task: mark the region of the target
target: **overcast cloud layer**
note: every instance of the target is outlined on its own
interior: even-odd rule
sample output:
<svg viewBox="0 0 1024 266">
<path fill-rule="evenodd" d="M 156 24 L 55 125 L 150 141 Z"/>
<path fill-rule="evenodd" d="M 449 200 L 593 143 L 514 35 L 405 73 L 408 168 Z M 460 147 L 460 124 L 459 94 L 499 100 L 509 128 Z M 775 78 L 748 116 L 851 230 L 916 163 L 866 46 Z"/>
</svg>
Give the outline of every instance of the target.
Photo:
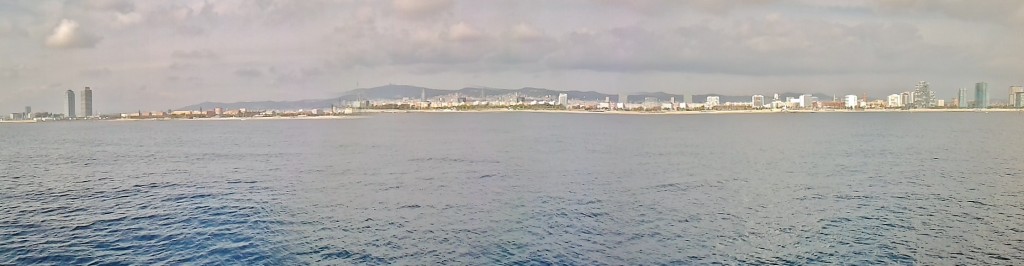
<svg viewBox="0 0 1024 266">
<path fill-rule="evenodd" d="M 919 80 L 928 80 L 941 98 L 951 98 L 958 87 L 973 87 L 974 82 L 989 81 L 993 98 L 1004 98 L 1007 86 L 1024 84 L 1024 1 L 1014 0 L 959 1 L 953 0 L 836 1 L 818 0 L 687 0 L 456 1 L 452 0 L 333 1 L 228 0 L 224 1 L 80 1 L 14 0 L 0 3 L 0 113 L 18 112 L 27 104 L 38 110 L 60 112 L 63 90 L 93 86 L 97 112 L 167 109 L 204 101 L 290 100 L 334 97 L 355 87 L 406 84 L 445 89 L 478 86 L 517 88 L 525 86 L 608 92 L 662 91 L 676 93 L 769 94 L 775 92 L 865 93 L 877 97 L 910 89 Z"/>
</svg>

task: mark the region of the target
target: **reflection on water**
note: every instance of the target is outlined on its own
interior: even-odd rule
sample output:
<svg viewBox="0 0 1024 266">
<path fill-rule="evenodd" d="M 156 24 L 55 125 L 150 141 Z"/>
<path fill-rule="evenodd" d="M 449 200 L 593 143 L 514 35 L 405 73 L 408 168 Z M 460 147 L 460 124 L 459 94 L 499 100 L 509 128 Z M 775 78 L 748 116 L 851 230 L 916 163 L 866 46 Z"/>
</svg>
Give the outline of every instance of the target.
<svg viewBox="0 0 1024 266">
<path fill-rule="evenodd" d="M 298 121 L 240 121 L 80 122 L 0 125 L 0 264 L 54 263 L 75 265 L 106 262 L 153 263 L 326 264 L 672 264 L 722 263 L 963 264 L 1024 264 L 1024 139 L 1024 117 L 1018 113 L 810 114 L 637 116 L 633 115 L 492 113 L 488 114 L 392 114 L 352 120 Z"/>
</svg>

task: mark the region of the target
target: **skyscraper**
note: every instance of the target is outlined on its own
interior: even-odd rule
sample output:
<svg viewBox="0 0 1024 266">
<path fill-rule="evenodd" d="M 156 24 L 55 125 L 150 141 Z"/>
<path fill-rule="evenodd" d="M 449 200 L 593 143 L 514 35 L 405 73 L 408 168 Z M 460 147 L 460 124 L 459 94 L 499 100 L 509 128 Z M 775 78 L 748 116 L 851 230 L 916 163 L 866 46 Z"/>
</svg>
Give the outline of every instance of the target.
<svg viewBox="0 0 1024 266">
<path fill-rule="evenodd" d="M 81 93 L 81 115 L 84 117 L 89 117 L 93 116 L 92 93 L 90 87 L 86 87 Z"/>
<path fill-rule="evenodd" d="M 915 98 L 913 104 L 915 108 L 931 108 L 936 106 L 936 100 L 934 96 L 934 92 L 929 89 L 929 84 L 924 81 L 919 81 L 915 87 L 914 94 Z"/>
<path fill-rule="evenodd" d="M 72 90 L 68 90 L 65 92 L 66 96 L 65 109 L 65 114 L 67 118 L 74 118 L 78 116 L 76 116 L 75 107 L 75 94 Z"/>
<path fill-rule="evenodd" d="M 969 101 L 967 97 L 968 93 L 968 89 L 966 88 L 960 88 L 958 92 L 957 101 L 958 99 L 958 108 L 969 108 Z"/>
<path fill-rule="evenodd" d="M 568 95 L 565 93 L 561 93 L 559 94 L 558 95 L 558 105 L 565 107 L 568 107 Z"/>
<path fill-rule="evenodd" d="M 1017 93 L 1024 92 L 1024 87 L 1020 86 L 1011 86 L 1009 90 L 1009 98 L 1008 105 L 1011 107 L 1015 107 L 1019 105 L 1019 101 L 1023 100 L 1017 97 L 1016 98 Z"/>
<path fill-rule="evenodd" d="M 975 94 L 975 103 L 974 107 L 983 109 L 989 107 L 988 85 L 986 82 L 980 82 L 976 83 Z"/>
</svg>

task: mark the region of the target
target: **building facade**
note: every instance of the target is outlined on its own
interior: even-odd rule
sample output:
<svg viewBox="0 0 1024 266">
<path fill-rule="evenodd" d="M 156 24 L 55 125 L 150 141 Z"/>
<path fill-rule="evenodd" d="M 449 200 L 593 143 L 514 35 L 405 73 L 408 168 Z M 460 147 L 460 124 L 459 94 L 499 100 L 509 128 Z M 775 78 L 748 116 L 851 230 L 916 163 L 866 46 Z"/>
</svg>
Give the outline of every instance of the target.
<svg viewBox="0 0 1024 266">
<path fill-rule="evenodd" d="M 990 107 L 988 92 L 988 84 L 985 82 L 980 82 L 976 83 L 975 92 L 975 97 L 974 101 L 975 101 L 974 107 L 982 109 Z"/>
<path fill-rule="evenodd" d="M 1019 93 L 1024 92 L 1024 87 L 1020 86 L 1011 86 L 1009 89 L 1009 97 L 1008 106 L 1012 107 L 1016 107 L 1018 106 L 1020 101 L 1024 100 L 1016 96 Z"/>
<path fill-rule="evenodd" d="M 926 81 L 920 81 L 915 85 L 914 96 L 914 100 L 913 102 L 914 108 L 932 108 L 937 105 L 935 97 L 934 92 L 930 90 L 929 85 Z"/>
<path fill-rule="evenodd" d="M 720 100 L 719 96 L 707 96 L 705 106 L 706 107 L 709 109 L 713 108 L 719 105 L 720 105 Z"/>
<path fill-rule="evenodd" d="M 858 100 L 856 95 L 845 95 L 843 99 L 844 99 L 844 104 L 846 108 L 856 108 L 858 105 Z"/>
<path fill-rule="evenodd" d="M 66 98 L 65 101 L 65 114 L 67 118 L 73 118 L 77 117 L 76 113 L 75 94 L 72 90 L 67 90 L 65 93 Z"/>
<path fill-rule="evenodd" d="M 89 87 L 85 87 L 80 96 L 81 100 L 81 111 L 80 115 L 84 117 L 93 117 L 92 91 Z"/>
<path fill-rule="evenodd" d="M 752 98 L 752 107 L 756 109 L 756 108 L 760 108 L 764 107 L 765 104 L 763 95 L 753 95 Z"/>
<path fill-rule="evenodd" d="M 892 94 L 887 97 L 887 103 L 886 107 L 893 108 L 900 107 L 902 106 L 901 101 L 902 98 L 900 94 Z"/>
<path fill-rule="evenodd" d="M 958 104 L 957 108 L 968 108 L 970 107 L 968 98 L 968 89 L 966 88 L 960 88 L 958 91 L 957 100 Z"/>
</svg>

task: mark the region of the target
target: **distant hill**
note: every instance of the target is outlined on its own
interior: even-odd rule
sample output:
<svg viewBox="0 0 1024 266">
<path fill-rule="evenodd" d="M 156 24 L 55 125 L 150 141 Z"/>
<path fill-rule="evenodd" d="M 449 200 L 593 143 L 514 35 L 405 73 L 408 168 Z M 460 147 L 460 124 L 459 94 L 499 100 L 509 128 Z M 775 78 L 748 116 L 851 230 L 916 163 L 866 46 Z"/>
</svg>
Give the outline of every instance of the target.
<svg viewBox="0 0 1024 266">
<path fill-rule="evenodd" d="M 207 102 L 186 106 L 175 110 L 212 110 L 216 108 L 222 108 L 225 110 L 235 110 L 243 108 L 251 110 L 292 110 L 303 109 L 326 108 L 330 108 L 332 104 L 336 105 L 340 102 L 336 99 L 322 99 L 318 100 L 281 101 L 236 102 L 234 103 Z"/>
<path fill-rule="evenodd" d="M 410 99 L 418 99 L 424 94 L 429 100 L 441 96 L 456 94 L 471 99 L 478 99 L 485 96 L 506 95 L 517 94 L 522 97 L 556 99 L 560 93 L 566 93 L 570 99 L 576 99 L 592 101 L 603 101 L 606 97 L 615 102 L 619 102 L 619 95 L 588 91 L 568 91 L 528 87 L 517 89 L 505 89 L 478 87 L 468 87 L 456 90 L 445 90 L 406 85 L 387 85 L 375 87 L 355 89 L 347 92 L 336 98 L 326 99 L 315 99 L 292 101 L 264 101 L 227 103 L 219 102 L 206 102 L 182 107 L 175 110 L 211 110 L 215 108 L 222 108 L 226 110 L 234 110 L 244 108 L 252 110 L 289 110 L 323 108 L 328 108 L 348 102 L 361 100 Z M 689 95 L 663 93 L 665 92 L 628 93 L 628 102 L 639 103 L 650 97 L 656 98 L 660 101 L 665 102 L 669 101 L 674 97 L 677 102 L 684 102 Z M 751 101 L 751 96 L 737 96 L 714 94 L 698 94 L 693 96 L 692 101 L 696 103 L 702 103 L 706 101 L 707 96 L 719 96 L 721 102 L 747 102 Z M 801 93 L 780 93 L 780 100 L 789 97 L 799 97 Z M 813 94 L 822 101 L 831 100 L 832 96 L 821 94 Z M 773 95 L 765 95 L 766 101 L 770 101 Z"/>
</svg>

